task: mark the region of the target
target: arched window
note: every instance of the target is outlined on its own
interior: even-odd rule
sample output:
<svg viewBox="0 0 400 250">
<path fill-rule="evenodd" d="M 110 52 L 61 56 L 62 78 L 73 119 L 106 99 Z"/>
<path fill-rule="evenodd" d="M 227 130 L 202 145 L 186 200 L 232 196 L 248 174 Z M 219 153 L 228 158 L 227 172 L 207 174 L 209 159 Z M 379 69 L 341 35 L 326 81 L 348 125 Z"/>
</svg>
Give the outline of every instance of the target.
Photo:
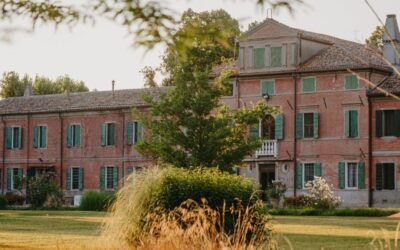
<svg viewBox="0 0 400 250">
<path fill-rule="evenodd" d="M 275 120 L 273 116 L 269 114 L 267 115 L 266 115 L 262 121 L 262 132 L 261 130 L 262 139 L 271 140 L 275 139 Z"/>
</svg>

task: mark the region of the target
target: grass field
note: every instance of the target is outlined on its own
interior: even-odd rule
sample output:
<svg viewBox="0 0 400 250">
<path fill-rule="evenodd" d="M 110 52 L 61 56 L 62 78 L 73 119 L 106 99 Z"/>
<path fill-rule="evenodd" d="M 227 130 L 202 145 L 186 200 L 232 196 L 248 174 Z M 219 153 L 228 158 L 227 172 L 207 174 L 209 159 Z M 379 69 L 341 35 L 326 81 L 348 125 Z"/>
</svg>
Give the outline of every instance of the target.
<svg viewBox="0 0 400 250">
<path fill-rule="evenodd" d="M 100 238 L 100 226 L 105 214 L 100 212 L 62 211 L 0 211 L 0 249 L 99 249 L 102 245 Z M 303 217 L 277 216 L 273 218 L 273 223 L 279 237 L 280 249 L 289 249 L 283 237 L 287 238 L 294 249 L 343 249 L 368 249 L 370 241 L 376 236 L 383 238 L 384 234 L 381 229 L 387 230 L 387 237 L 394 239 L 398 219 L 386 218 L 348 217 L 315 217 L 311 216 Z"/>
</svg>

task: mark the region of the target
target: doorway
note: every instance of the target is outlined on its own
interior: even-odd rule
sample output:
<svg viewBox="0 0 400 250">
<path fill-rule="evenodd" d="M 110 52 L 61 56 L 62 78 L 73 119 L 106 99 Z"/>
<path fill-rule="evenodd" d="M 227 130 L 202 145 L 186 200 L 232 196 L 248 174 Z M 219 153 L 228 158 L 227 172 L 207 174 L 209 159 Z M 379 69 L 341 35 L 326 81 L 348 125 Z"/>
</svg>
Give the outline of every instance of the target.
<svg viewBox="0 0 400 250">
<path fill-rule="evenodd" d="M 272 185 L 272 184 L 276 177 L 275 174 L 275 164 L 261 164 L 259 165 L 260 177 L 260 183 L 263 190 L 265 190 L 269 189 Z"/>
<path fill-rule="evenodd" d="M 32 179 L 33 178 L 39 177 L 44 174 L 47 174 L 53 178 L 55 177 L 55 167 L 53 166 L 40 166 L 36 167 L 30 167 L 27 169 L 26 182 L 26 203 L 29 204 L 30 204 L 29 190 L 29 183 Z"/>
</svg>

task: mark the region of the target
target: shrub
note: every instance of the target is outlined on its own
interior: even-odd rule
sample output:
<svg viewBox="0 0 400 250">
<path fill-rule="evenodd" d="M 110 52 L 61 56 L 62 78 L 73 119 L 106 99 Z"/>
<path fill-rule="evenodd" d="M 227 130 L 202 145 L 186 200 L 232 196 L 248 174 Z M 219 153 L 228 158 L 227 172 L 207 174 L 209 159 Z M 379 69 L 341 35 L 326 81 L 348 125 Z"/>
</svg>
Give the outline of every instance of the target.
<svg viewBox="0 0 400 250">
<path fill-rule="evenodd" d="M 18 191 L 14 191 L 12 192 L 7 192 L 5 196 L 5 197 L 7 201 L 8 205 L 23 205 L 25 201 L 25 196 L 22 192 Z"/>
<path fill-rule="evenodd" d="M 4 195 L 0 195 L 0 210 L 5 209 L 6 209 L 6 208 L 8 204 L 8 202 L 5 196 Z"/>
<path fill-rule="evenodd" d="M 297 196 L 285 197 L 283 204 L 284 207 L 295 208 L 299 208 L 308 206 L 307 205 L 307 201 L 305 197 L 306 196 L 301 195 L 299 196 Z"/>
<path fill-rule="evenodd" d="M 305 196 L 307 202 L 310 207 L 326 209 L 338 207 L 341 203 L 340 197 L 334 196 L 334 192 L 332 190 L 333 186 L 328 184 L 325 179 L 321 177 L 315 176 L 314 180 L 306 183 L 305 186 L 307 190 L 307 194 Z"/>
<path fill-rule="evenodd" d="M 190 199 L 196 202 L 201 202 L 203 198 L 207 199 L 209 208 L 221 211 L 230 207 L 238 199 L 242 200 L 245 205 L 249 204 L 255 189 L 252 181 L 241 176 L 235 176 L 228 173 L 221 172 L 216 169 L 208 169 L 188 170 L 170 167 L 162 169 L 153 169 L 139 172 L 134 174 L 129 177 L 124 186 L 117 194 L 117 198 L 112 210 L 112 219 L 106 227 L 108 232 L 124 240 L 132 241 L 142 232 L 146 223 L 145 219 L 147 215 L 153 213 L 156 209 L 165 214 L 179 206 L 188 199 Z M 233 229 L 233 220 L 228 216 L 225 223 L 228 232 Z"/>
<path fill-rule="evenodd" d="M 31 178 L 28 183 L 28 196 L 30 200 L 32 208 L 36 208 L 43 207 L 45 204 L 47 208 L 57 208 L 61 206 L 63 198 L 63 193 L 59 185 L 51 174 L 43 174 L 39 176 Z"/>
<path fill-rule="evenodd" d="M 103 192 L 93 191 L 89 191 L 85 193 L 84 193 L 81 199 L 81 202 L 79 208 L 80 210 L 91 211 L 107 211 L 109 207 L 113 202 L 115 198 L 115 193 L 113 192 Z"/>
<path fill-rule="evenodd" d="M 285 208 L 269 209 L 265 208 L 258 210 L 263 214 L 277 215 L 284 216 L 342 216 L 363 217 L 385 217 L 399 212 L 399 210 L 393 209 L 364 208 L 350 209 L 352 208 L 338 209 L 326 209 L 312 208 L 308 207 L 309 208 Z"/>
</svg>

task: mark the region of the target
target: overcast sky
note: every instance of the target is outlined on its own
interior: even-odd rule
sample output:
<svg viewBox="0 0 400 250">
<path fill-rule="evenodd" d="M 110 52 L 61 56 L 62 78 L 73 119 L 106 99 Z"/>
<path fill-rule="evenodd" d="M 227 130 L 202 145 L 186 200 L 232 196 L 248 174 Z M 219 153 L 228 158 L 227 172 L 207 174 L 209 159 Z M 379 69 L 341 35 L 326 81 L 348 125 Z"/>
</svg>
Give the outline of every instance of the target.
<svg viewBox="0 0 400 250">
<path fill-rule="evenodd" d="M 140 48 L 132 48 L 133 37 L 127 35 L 125 28 L 107 21 L 100 21 L 94 26 L 81 24 L 71 31 L 65 28 L 55 31 L 53 27 L 43 26 L 28 34 L 22 33 L 13 34 L 11 43 L 0 41 L 0 73 L 13 70 L 22 74 L 27 73 L 33 76 L 37 74 L 52 77 L 67 74 L 76 79 L 85 81 L 90 89 L 107 90 L 111 89 L 111 80 L 116 80 L 116 89 L 137 88 L 143 87 L 143 77 L 139 71 L 145 66 L 155 66 L 159 64 L 163 48 L 158 48 L 146 53 Z M 379 23 L 363 0 L 305 0 L 306 6 L 297 7 L 293 16 L 286 11 L 274 11 L 273 18 L 287 25 L 315 32 L 327 34 L 362 43 Z M 262 8 L 254 4 L 255 0 L 166 0 L 171 8 L 180 13 L 189 8 L 198 11 L 203 11 L 221 8 L 227 11 L 233 17 L 239 20 L 243 30 L 251 22 L 256 20 L 261 21 L 266 17 L 267 6 Z M 386 14 L 400 14 L 400 0 L 369 0 L 384 22 Z"/>
</svg>

